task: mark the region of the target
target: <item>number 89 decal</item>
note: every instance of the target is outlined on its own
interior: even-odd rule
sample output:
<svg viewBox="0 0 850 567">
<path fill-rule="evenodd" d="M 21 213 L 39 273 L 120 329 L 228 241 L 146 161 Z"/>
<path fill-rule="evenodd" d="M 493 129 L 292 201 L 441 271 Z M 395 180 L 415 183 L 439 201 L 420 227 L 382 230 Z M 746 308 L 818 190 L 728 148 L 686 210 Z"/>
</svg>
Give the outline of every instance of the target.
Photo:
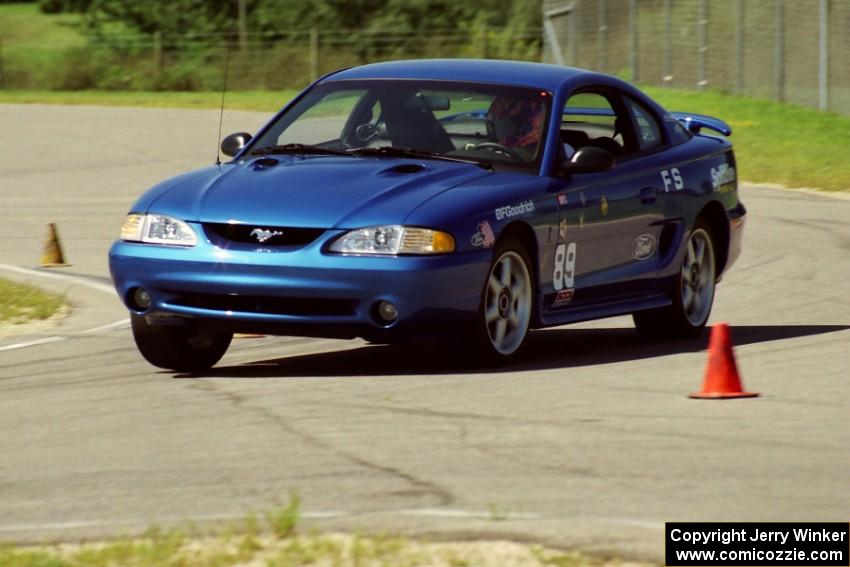
<svg viewBox="0 0 850 567">
<path fill-rule="evenodd" d="M 576 243 L 572 241 L 569 245 L 561 243 L 556 247 L 555 256 L 553 278 L 553 286 L 556 291 L 564 289 L 572 289 L 574 284 L 576 253 Z"/>
</svg>

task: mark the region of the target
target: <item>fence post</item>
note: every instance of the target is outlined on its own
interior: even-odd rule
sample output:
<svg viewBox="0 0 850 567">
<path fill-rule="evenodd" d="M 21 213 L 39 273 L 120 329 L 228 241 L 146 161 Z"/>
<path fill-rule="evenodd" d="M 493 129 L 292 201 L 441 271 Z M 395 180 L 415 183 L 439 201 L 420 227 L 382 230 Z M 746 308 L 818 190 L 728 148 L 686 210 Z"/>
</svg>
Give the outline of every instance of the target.
<svg viewBox="0 0 850 567">
<path fill-rule="evenodd" d="M 569 50 L 570 66 L 574 67 L 578 65 L 578 13 L 579 9 L 578 2 L 573 2 L 573 9 L 570 13 L 569 20 Z"/>
<path fill-rule="evenodd" d="M 708 84 L 706 60 L 708 48 L 707 38 L 708 12 L 707 0 L 699 0 L 698 27 L 698 38 L 699 42 L 698 55 L 698 87 L 701 91 Z"/>
<path fill-rule="evenodd" d="M 829 107 L 829 40 L 829 0 L 821 0 L 819 14 L 820 18 L 819 27 L 819 109 L 825 112 Z"/>
<path fill-rule="evenodd" d="M 637 0 L 629 0 L 628 8 L 629 26 L 629 59 L 630 79 L 634 82 L 638 81 L 638 36 L 637 13 Z"/>
<path fill-rule="evenodd" d="M 488 28 L 486 24 L 482 23 L 480 27 L 479 33 L 480 39 L 480 58 L 487 59 L 489 54 L 489 47 Z"/>
<path fill-rule="evenodd" d="M 153 45 L 155 69 L 156 76 L 159 77 L 163 69 L 164 63 L 163 43 L 161 30 L 153 33 Z"/>
<path fill-rule="evenodd" d="M 785 67 L 784 46 L 785 38 L 784 5 L 784 0 L 775 0 L 775 36 L 774 67 L 775 97 L 777 101 L 784 102 L 785 96 Z"/>
<path fill-rule="evenodd" d="M 744 69 L 745 47 L 745 15 L 744 0 L 737 0 L 736 30 L 735 31 L 736 37 L 735 60 L 736 58 L 735 68 L 736 72 L 735 79 L 735 90 L 736 94 L 742 94 L 744 89 Z"/>
<path fill-rule="evenodd" d="M 238 39 L 240 51 L 246 51 L 247 47 L 247 15 L 246 0 L 237 0 L 238 8 Z"/>
<path fill-rule="evenodd" d="M 575 9 L 575 3 L 556 9 L 543 11 L 543 29 L 546 41 L 548 42 L 555 64 L 562 66 L 566 65 L 560 41 L 557 32 L 552 21 L 554 17 L 565 15 L 571 18 Z"/>
<path fill-rule="evenodd" d="M 310 29 L 310 36 L 309 40 L 310 46 L 310 54 L 309 58 L 310 66 L 310 76 L 311 82 L 319 78 L 319 32 L 317 26 Z"/>
<path fill-rule="evenodd" d="M 664 34 L 663 55 L 662 86 L 670 86 L 673 79 L 672 68 L 672 27 L 671 4 L 671 0 L 664 0 L 663 7 Z"/>
<path fill-rule="evenodd" d="M 598 0 L 598 31 L 597 54 L 597 70 L 604 72 L 607 68 L 607 11 L 606 0 Z"/>
</svg>

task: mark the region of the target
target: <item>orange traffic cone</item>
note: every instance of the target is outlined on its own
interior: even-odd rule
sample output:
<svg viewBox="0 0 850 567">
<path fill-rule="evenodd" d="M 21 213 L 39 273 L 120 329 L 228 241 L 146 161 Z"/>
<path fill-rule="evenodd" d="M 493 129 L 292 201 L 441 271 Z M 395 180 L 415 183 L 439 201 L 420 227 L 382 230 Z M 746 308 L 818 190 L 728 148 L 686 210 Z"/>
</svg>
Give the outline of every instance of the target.
<svg viewBox="0 0 850 567">
<path fill-rule="evenodd" d="M 718 323 L 712 326 L 709 345 L 709 357 L 705 372 L 702 392 L 690 394 L 689 398 L 704 399 L 718 399 L 752 397 L 760 396 L 759 394 L 743 391 L 734 356 L 731 342 L 729 326 L 725 323 Z"/>
<path fill-rule="evenodd" d="M 41 267 L 66 267 L 71 265 L 65 262 L 55 223 L 49 223 L 46 240 L 40 262 Z"/>
</svg>

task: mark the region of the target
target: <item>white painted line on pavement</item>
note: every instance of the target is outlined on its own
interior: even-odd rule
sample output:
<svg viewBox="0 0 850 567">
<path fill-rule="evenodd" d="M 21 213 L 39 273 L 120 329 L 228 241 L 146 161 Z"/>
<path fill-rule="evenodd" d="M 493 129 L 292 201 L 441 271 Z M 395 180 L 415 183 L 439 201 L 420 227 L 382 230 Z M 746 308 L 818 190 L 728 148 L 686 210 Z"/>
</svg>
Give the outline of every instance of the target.
<svg viewBox="0 0 850 567">
<path fill-rule="evenodd" d="M 46 344 L 57 342 L 67 339 L 67 337 L 59 336 L 52 336 L 44 338 L 0 347 L 0 351 L 12 350 L 22 348 Z"/>
<path fill-rule="evenodd" d="M 128 327 L 130 323 L 130 319 L 124 319 L 117 321 L 97 327 L 79 332 L 80 335 L 87 334 L 91 334 L 103 331 L 116 329 Z"/>
<path fill-rule="evenodd" d="M 329 519 L 360 516 L 402 516 L 473 519 L 490 519 L 494 517 L 494 513 L 490 511 L 473 511 L 458 509 L 418 508 L 416 509 L 386 510 L 379 511 L 355 513 L 331 510 L 323 511 L 305 511 L 299 516 L 305 519 Z M 150 520 L 140 518 L 134 519 L 124 518 L 107 520 L 86 520 L 59 522 L 4 525 L 0 525 L 0 533 L 7 532 L 17 532 L 72 529 L 105 526 L 124 526 L 141 525 Z M 245 517 L 240 515 L 218 514 L 191 516 L 192 521 L 232 521 Z M 538 514 L 510 513 L 501 514 L 495 513 L 501 519 L 539 519 L 543 517 Z M 157 522 L 162 523 L 183 522 L 187 521 L 187 516 L 182 517 L 158 518 Z"/>
<path fill-rule="evenodd" d="M 0 532 L 32 531 L 47 530 L 60 530 L 87 527 L 92 527 L 105 524 L 100 519 L 93 521 L 80 521 L 58 522 L 39 524 L 23 524 L 7 526 L 0 526 Z"/>
<path fill-rule="evenodd" d="M 0 264 L 0 269 L 18 273 L 51 279 L 65 280 L 69 280 L 96 290 L 110 294 L 114 294 L 115 290 L 112 286 L 92 281 L 79 277 L 67 274 L 53 273 L 5 264 Z"/>
<path fill-rule="evenodd" d="M 496 517 L 500 519 L 540 519 L 542 516 L 538 514 L 501 512 L 499 510 L 487 511 L 474 511 L 458 509 L 420 508 L 418 509 L 406 509 L 390 511 L 386 514 L 422 517 L 461 518 L 490 519 Z"/>
<path fill-rule="evenodd" d="M 108 520 L 99 519 L 93 520 L 81 520 L 60 522 L 37 523 L 6 525 L 0 525 L 0 533 L 55 530 L 61 530 L 110 526 L 122 526 L 147 525 L 148 519 L 138 518 L 134 519 L 124 518 Z M 353 514 L 340 511 L 317 511 L 300 513 L 300 517 L 306 519 L 324 519 L 346 517 Z M 234 521 L 244 519 L 244 515 L 213 514 L 209 515 L 192 516 L 191 521 Z M 163 518 L 156 519 L 158 523 L 175 523 L 189 521 L 187 516 Z"/>
</svg>

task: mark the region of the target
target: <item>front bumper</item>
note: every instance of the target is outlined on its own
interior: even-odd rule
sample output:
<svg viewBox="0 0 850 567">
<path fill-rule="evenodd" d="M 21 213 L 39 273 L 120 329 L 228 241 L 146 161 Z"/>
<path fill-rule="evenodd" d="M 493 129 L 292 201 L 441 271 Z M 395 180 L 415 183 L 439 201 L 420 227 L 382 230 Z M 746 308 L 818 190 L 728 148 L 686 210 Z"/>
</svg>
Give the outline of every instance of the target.
<svg viewBox="0 0 850 567">
<path fill-rule="evenodd" d="M 188 320 L 202 320 L 204 324 L 236 331 L 260 331 L 268 333 L 334 337 L 368 336 L 376 337 L 445 330 L 458 324 L 472 321 L 479 307 L 481 290 L 490 263 L 490 251 L 434 256 L 346 256 L 324 252 L 326 243 L 340 235 L 341 231 L 329 231 L 309 245 L 292 249 L 269 249 L 250 247 L 226 249 L 213 245 L 202 237 L 194 248 L 162 246 L 118 241 L 112 246 L 109 256 L 110 269 L 117 292 L 130 311 L 145 316 L 151 324 L 179 324 Z M 388 300 L 398 307 L 399 316 L 392 324 L 384 325 L 376 315 L 376 303 Z M 133 292 L 141 287 L 151 295 L 152 305 L 142 311 L 133 302 Z M 198 225 L 193 225 L 198 234 L 204 234 Z"/>
</svg>

